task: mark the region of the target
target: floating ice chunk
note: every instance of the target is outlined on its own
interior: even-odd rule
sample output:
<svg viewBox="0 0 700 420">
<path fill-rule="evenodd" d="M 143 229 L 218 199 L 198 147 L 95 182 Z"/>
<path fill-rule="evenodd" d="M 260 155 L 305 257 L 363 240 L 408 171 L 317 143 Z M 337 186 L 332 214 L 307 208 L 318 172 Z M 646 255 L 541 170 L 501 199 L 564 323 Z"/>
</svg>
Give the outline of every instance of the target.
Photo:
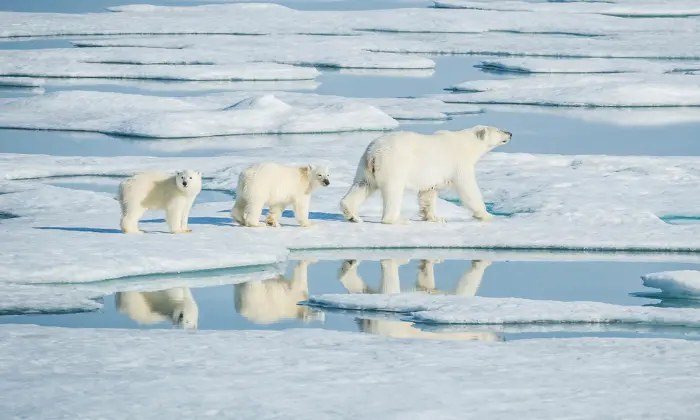
<svg viewBox="0 0 700 420">
<path fill-rule="evenodd" d="M 30 88 L 38 88 L 44 86 L 44 80 L 40 79 L 27 78 L 19 77 L 0 77 L 0 88 L 8 87 L 15 88 L 13 87 Z"/>
<path fill-rule="evenodd" d="M 700 62 L 684 61 L 671 62 L 665 61 L 637 60 L 590 58 L 586 59 L 572 59 L 568 60 L 560 59 L 534 58 L 504 58 L 500 59 L 482 61 L 474 67 L 488 71 L 508 73 L 572 73 L 576 74 L 585 73 L 657 73 L 680 72 L 692 72 L 700 69 Z"/>
<path fill-rule="evenodd" d="M 453 324 L 525 324 L 548 323 L 617 323 L 673 326 L 700 327 L 700 312 L 694 309 L 624 306 L 595 302 L 572 302 L 533 300 L 513 298 L 496 298 L 429 295 L 423 293 L 401 293 L 397 294 L 361 294 L 312 296 L 308 300 L 309 305 L 341 309 L 397 312 L 406 313 L 411 321 L 422 323 Z"/>
<path fill-rule="evenodd" d="M 606 76 L 594 75 L 590 76 L 570 75 L 549 75 L 503 80 L 485 80 L 464 82 L 451 87 L 456 91 L 472 92 L 462 94 L 438 95 L 437 98 L 447 102 L 485 104 L 504 104 L 585 107 L 667 107 L 700 106 L 700 77 L 683 75 L 614 75 Z"/>
<path fill-rule="evenodd" d="M 66 288 L 60 289 L 51 287 L 4 283 L 0 281 L 0 315 L 50 313 L 68 313 L 99 310 L 103 305 L 96 300 L 101 294 L 89 291 Z"/>
<path fill-rule="evenodd" d="M 266 95 L 237 106 L 229 106 L 250 97 L 239 93 L 231 93 L 194 97 L 168 98 L 103 92 L 69 91 L 53 93 L 38 97 L 14 99 L 0 99 L 0 127 L 11 128 L 89 131 L 128 136 L 162 138 L 201 137 L 220 135 L 266 133 L 310 133 L 392 129 L 398 126 L 397 122 L 387 114 L 372 106 L 359 102 L 334 100 L 325 104 L 321 96 L 314 96 L 315 104 L 308 106 L 297 104 L 291 106 L 271 95 Z"/>
<path fill-rule="evenodd" d="M 466 35 L 442 34 L 435 34 L 428 36 L 402 36 L 401 40 L 390 43 L 377 42 L 374 47 L 367 47 L 368 51 L 399 53 L 424 54 L 430 53 L 517 56 L 584 58 L 588 57 L 611 58 L 689 59 L 700 60 L 700 43 L 697 43 L 697 34 L 692 32 L 674 33 L 670 39 L 668 33 L 642 32 L 635 34 L 620 34 L 613 37 L 567 37 L 559 36 L 499 34 L 495 33 Z"/>
<path fill-rule="evenodd" d="M 205 60 L 187 59 L 160 60 L 154 57 L 150 50 L 127 50 L 125 54 L 131 53 L 136 56 L 149 57 L 155 65 L 143 65 L 137 60 L 115 60 L 99 57 L 108 55 L 112 51 L 104 51 L 101 55 L 99 50 L 94 52 L 77 49 L 45 49 L 32 51 L 16 50 L 0 50 L 0 75 L 11 76 L 66 78 L 99 78 L 144 79 L 199 81 L 225 81 L 305 80 L 313 79 L 320 74 L 315 68 L 303 68 L 274 63 L 233 63 L 215 64 Z"/>
<path fill-rule="evenodd" d="M 585 13 L 598 14 L 619 17 L 631 17 L 638 18 L 651 17 L 668 18 L 677 17 L 682 18 L 700 15 L 700 8 L 693 0 L 679 1 L 640 0 L 626 1 L 560 1 L 537 2 L 515 1 L 491 1 L 449 0 L 435 0 L 434 5 L 439 8 L 505 11 L 525 11 L 543 13 L 551 12 L 572 13 Z"/>
<path fill-rule="evenodd" d="M 74 41 L 73 44 L 86 49 L 72 54 L 88 55 L 91 62 L 99 63 L 160 64 L 228 64 L 244 62 L 270 62 L 294 65 L 336 68 L 369 69 L 432 69 L 435 65 L 433 60 L 423 57 L 371 52 L 367 50 L 375 48 L 378 42 L 382 45 L 392 45 L 399 42 L 388 37 L 369 37 L 363 36 L 341 37 L 315 36 L 268 36 L 239 38 L 227 36 L 190 36 L 185 35 L 162 37 L 121 37 L 113 39 L 106 39 Z"/>
<path fill-rule="evenodd" d="M 482 105 L 484 109 L 493 111 L 546 114 L 578 119 L 585 121 L 623 126 L 656 126 L 700 122 L 700 109 L 695 107 L 681 108 L 579 108 L 553 107 L 535 107 L 512 105 Z"/>
<path fill-rule="evenodd" d="M 689 298 L 700 299 L 700 271 L 690 270 L 683 270 L 679 271 L 671 271 L 646 274 L 642 278 L 644 286 L 661 290 L 662 297 L 677 298 Z"/>
</svg>

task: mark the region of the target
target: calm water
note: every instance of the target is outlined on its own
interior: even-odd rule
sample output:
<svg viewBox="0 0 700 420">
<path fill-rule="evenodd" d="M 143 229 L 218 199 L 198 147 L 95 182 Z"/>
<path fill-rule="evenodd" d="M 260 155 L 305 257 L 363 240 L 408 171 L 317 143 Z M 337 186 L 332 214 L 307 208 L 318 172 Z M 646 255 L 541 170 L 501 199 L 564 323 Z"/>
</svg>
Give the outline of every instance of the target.
<svg viewBox="0 0 700 420">
<path fill-rule="evenodd" d="M 539 300 L 576 301 L 593 301 L 632 306 L 654 305 L 659 306 L 697 307 L 698 302 L 678 300 L 666 302 L 633 295 L 638 292 L 654 290 L 642 287 L 640 276 L 650 272 L 666 270 L 692 269 L 695 265 L 679 263 L 544 261 L 496 261 L 487 267 L 481 282 L 467 284 L 462 277 L 472 266 L 472 261 L 449 259 L 439 262 L 417 259 L 409 260 L 391 259 L 386 257 L 385 261 L 392 261 L 398 265 L 400 284 L 392 284 L 390 279 L 382 278 L 380 261 L 324 260 L 305 265 L 305 260 L 289 262 L 284 277 L 240 284 L 189 288 L 198 309 L 198 327 L 202 330 L 278 329 L 307 327 L 419 338 L 438 338 L 442 334 L 454 334 L 454 330 L 419 327 L 400 320 L 399 314 L 392 316 L 369 312 L 337 311 L 323 311 L 296 304 L 310 295 L 357 292 L 363 289 L 365 293 L 406 292 L 428 287 L 439 293 L 456 293 L 488 297 L 514 297 Z M 49 326 L 115 328 L 173 328 L 172 321 L 157 304 L 169 293 L 180 293 L 177 287 L 154 293 L 122 292 L 104 297 L 104 307 L 101 311 L 58 315 L 17 315 L 0 317 L 0 323 L 29 323 Z M 559 337 L 574 335 L 666 336 L 696 339 L 700 337 L 700 329 L 660 328 L 652 331 L 620 327 L 608 332 L 584 332 L 579 326 L 548 333 L 489 332 L 489 327 L 479 327 L 478 332 L 509 340 L 536 336 Z M 418 272 L 428 273 L 433 266 L 434 284 L 418 279 Z M 349 276 L 351 264 L 357 264 L 357 277 Z M 470 330 L 460 327 L 461 334 Z"/>
<path fill-rule="evenodd" d="M 261 283 L 190 288 L 199 310 L 199 329 L 273 329 L 312 327 L 400 336 L 431 337 L 447 334 L 444 330 L 420 330 L 396 316 L 354 312 L 320 311 L 297 305 L 308 294 L 347 293 L 349 284 L 342 283 L 339 273 L 345 261 L 331 260 L 312 264 L 308 269 L 308 285 L 294 278 L 295 261 L 290 262 L 284 279 L 271 279 Z M 498 151 L 537 153 L 633 155 L 700 155 L 700 145 L 697 141 L 700 123 L 650 126 L 618 125 L 546 113 L 487 110 L 484 114 L 457 117 L 443 124 L 403 123 L 402 128 L 426 133 L 441 129 L 461 129 L 478 123 L 499 126 L 515 133 L 514 140 Z M 593 256 L 590 262 L 529 261 L 498 261 L 488 267 L 475 295 L 493 297 L 515 297 L 567 301 L 595 301 L 626 305 L 649 305 L 697 307 L 698 301 L 663 301 L 633 295 L 643 291 L 640 276 L 649 272 L 697 268 L 694 264 L 596 261 Z M 491 57 L 437 56 L 435 74 L 416 72 L 372 72 L 360 74 L 344 71 L 326 71 L 317 79 L 318 87 L 304 83 L 274 84 L 98 81 L 55 80 L 45 85 L 45 92 L 75 89 L 108 91 L 167 96 L 184 96 L 236 90 L 291 90 L 352 97 L 404 97 L 447 93 L 443 90 L 456 83 L 471 80 L 522 76 L 487 73 L 473 67 L 480 61 Z M 189 142 L 129 139 L 98 134 L 0 129 L 0 152 L 73 156 L 216 156 L 250 148 L 253 141 L 273 147 L 293 141 L 295 136 L 236 136 L 197 139 Z M 104 309 L 98 312 L 61 315 L 34 315 L 0 316 L 0 323 L 30 323 L 71 327 L 132 328 L 172 328 L 171 322 L 159 314 L 139 312 L 146 299 L 162 300 L 174 291 L 145 295 L 134 292 L 104 296 Z M 208 2 L 165 0 L 5 0 L 0 3 L 0 10 L 75 13 L 100 12 L 106 7 L 127 3 L 174 5 L 206 4 Z M 277 3 L 304 10 L 353 10 L 398 7 L 425 7 L 432 2 L 419 0 L 351 0 L 331 1 L 289 0 Z M 497 333 L 498 338 L 509 339 L 579 335 L 656 336 L 693 338 L 695 331 L 666 329 L 640 332 L 628 329 L 603 333 L 589 333 L 573 330 L 554 333 Z M 472 265 L 469 260 L 447 260 L 435 266 L 435 287 L 443 292 L 452 292 L 458 287 L 461 275 Z M 119 179 L 83 178 L 46 180 L 59 187 L 115 193 Z M 70 48 L 70 37 L 0 41 L 0 49 Z M 379 261 L 363 261 L 357 270 L 368 291 L 382 291 Z M 400 290 L 415 290 L 419 259 L 400 266 Z M 31 89 L 0 88 L 0 98 L 26 97 L 42 93 Z M 232 201 L 230 196 L 220 192 L 205 191 L 198 198 L 198 202 Z M 482 330 L 483 339 L 491 339 L 495 333 Z M 685 223 L 674 219 L 668 223 Z"/>
</svg>

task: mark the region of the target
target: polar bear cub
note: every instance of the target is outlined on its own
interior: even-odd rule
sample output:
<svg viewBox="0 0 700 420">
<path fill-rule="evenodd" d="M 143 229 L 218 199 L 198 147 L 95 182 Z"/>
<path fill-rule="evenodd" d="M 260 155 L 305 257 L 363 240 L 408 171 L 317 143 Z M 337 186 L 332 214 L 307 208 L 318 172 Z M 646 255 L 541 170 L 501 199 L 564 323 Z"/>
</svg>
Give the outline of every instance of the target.
<svg viewBox="0 0 700 420">
<path fill-rule="evenodd" d="M 278 221 L 284 211 L 289 205 L 293 206 L 295 216 L 303 228 L 313 225 L 309 220 L 309 209 L 311 193 L 315 189 L 328 186 L 330 182 L 329 167 L 321 165 L 287 166 L 271 163 L 260 163 L 247 168 L 239 175 L 236 200 L 231 212 L 231 218 L 244 227 L 260 227 L 266 225 L 259 221 L 263 208 L 266 204 L 270 207 L 266 220 L 267 225 L 274 227 L 280 226 Z"/>
<path fill-rule="evenodd" d="M 339 204 L 344 215 L 350 222 L 361 222 L 358 212 L 360 206 L 378 189 L 382 197 L 383 205 L 382 224 L 405 223 L 400 214 L 403 196 L 406 189 L 417 191 L 422 221 L 445 222 L 435 215 L 435 208 L 439 189 L 450 188 L 456 189 L 464 206 L 470 209 L 478 220 L 487 221 L 494 217 L 487 211 L 476 178 L 475 165 L 485 153 L 510 141 L 512 134 L 494 127 L 476 126 L 462 131 L 438 131 L 430 136 L 411 132 L 397 132 L 384 135 L 369 144 L 359 162 L 353 186 Z"/>
<path fill-rule="evenodd" d="M 125 314 L 135 321 L 141 324 L 151 324 L 163 322 L 169 320 L 173 325 L 182 327 L 186 329 L 198 329 L 198 306 L 189 288 L 183 287 L 178 287 L 160 291 L 146 292 L 131 291 L 115 293 L 115 305 L 120 312 Z"/>
<path fill-rule="evenodd" d="M 124 233 L 144 233 L 138 229 L 138 221 L 147 210 L 165 210 L 167 223 L 171 233 L 179 233 L 192 232 L 188 227 L 188 220 L 190 211 L 196 196 L 200 193 L 202 186 L 202 173 L 191 170 L 184 170 L 173 174 L 157 172 L 148 172 L 140 173 L 123 181 L 119 187 L 117 198 L 121 206 L 121 228 Z"/>
</svg>

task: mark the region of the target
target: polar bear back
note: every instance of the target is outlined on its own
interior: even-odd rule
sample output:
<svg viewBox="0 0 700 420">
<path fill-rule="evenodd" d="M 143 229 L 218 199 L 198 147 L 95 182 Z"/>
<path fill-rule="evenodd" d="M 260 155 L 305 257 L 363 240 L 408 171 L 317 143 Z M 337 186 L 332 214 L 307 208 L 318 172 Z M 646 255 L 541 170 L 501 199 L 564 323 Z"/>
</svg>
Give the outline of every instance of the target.
<svg viewBox="0 0 700 420">
<path fill-rule="evenodd" d="M 237 189 L 238 196 L 245 199 L 257 198 L 262 199 L 267 203 L 271 205 L 291 203 L 296 197 L 310 193 L 311 184 L 307 173 L 301 167 L 280 165 L 275 163 L 260 163 L 252 166 L 246 169 L 240 174 Z"/>
<path fill-rule="evenodd" d="M 472 172 L 476 163 L 486 149 L 475 137 L 458 132 L 439 131 L 428 135 L 410 132 L 399 132 L 387 134 L 374 141 L 368 148 L 366 152 L 366 161 L 368 165 L 373 165 L 374 173 L 377 182 L 380 186 L 384 181 L 400 179 L 404 181 L 407 188 L 421 190 L 444 185 L 448 183 L 462 172 Z"/>
<path fill-rule="evenodd" d="M 126 180 L 120 185 L 119 196 L 120 201 L 124 202 L 135 201 L 144 208 L 155 209 L 163 209 L 175 197 L 184 197 L 185 193 L 178 188 L 175 179 L 175 175 L 166 173 L 156 172 L 145 172 L 136 175 Z"/>
</svg>

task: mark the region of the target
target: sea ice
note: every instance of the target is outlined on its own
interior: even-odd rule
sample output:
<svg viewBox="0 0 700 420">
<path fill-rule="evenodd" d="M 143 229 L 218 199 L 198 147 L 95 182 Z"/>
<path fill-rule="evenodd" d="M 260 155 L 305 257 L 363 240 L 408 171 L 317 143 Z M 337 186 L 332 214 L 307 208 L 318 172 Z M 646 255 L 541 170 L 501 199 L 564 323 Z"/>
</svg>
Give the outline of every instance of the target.
<svg viewBox="0 0 700 420">
<path fill-rule="evenodd" d="M 660 339 L 564 339 L 524 340 L 509 342 L 407 340 L 319 330 L 188 332 L 176 330 L 143 331 L 58 328 L 3 324 L 0 364 L 2 400 L 0 410 L 10 417 L 85 417 L 107 419 L 140 418 L 196 418 L 204 416 L 250 419 L 307 418 L 353 419 L 358 418 L 434 418 L 451 419 L 574 418 L 578 419 L 653 418 L 693 419 L 700 408 L 698 387 L 700 360 L 695 341 Z M 400 387 L 403 397 L 395 398 Z"/>
<path fill-rule="evenodd" d="M 258 95 L 236 92 L 193 97 L 172 98 L 103 92 L 77 91 L 66 91 L 28 98 L 0 99 L 0 126 L 6 128 L 88 131 L 138 137 L 165 138 L 200 137 L 220 135 L 266 133 L 312 133 L 369 130 L 384 130 L 396 128 L 399 124 L 388 115 L 375 107 L 356 101 L 339 101 L 336 96 L 331 98 L 331 103 L 324 103 L 322 96 L 315 96 L 304 103 L 303 93 L 291 98 L 301 98 L 295 102 L 288 103 L 272 94 Z"/>
<path fill-rule="evenodd" d="M 0 77 L 0 88 L 10 87 L 11 88 L 41 88 L 44 84 L 44 80 L 40 79 L 24 78 L 16 77 Z"/>
<path fill-rule="evenodd" d="M 341 37 L 288 35 L 284 36 L 260 36 L 244 38 L 218 35 L 204 36 L 177 35 L 157 37 L 122 37 L 103 39 L 73 41 L 73 45 L 85 48 L 73 55 L 89 54 L 91 62 L 107 64 L 111 63 L 132 64 L 211 64 L 226 65 L 244 62 L 267 62 L 303 66 L 314 66 L 322 68 L 368 69 L 403 69 L 422 70 L 434 68 L 435 64 L 431 59 L 417 56 L 370 52 L 381 40 L 380 45 L 393 45 L 396 41 L 388 37 L 362 36 Z"/>
<path fill-rule="evenodd" d="M 167 53 L 176 52 L 180 58 L 158 59 L 153 50 L 143 49 L 125 49 L 124 55 L 147 57 L 152 60 L 150 65 L 140 65 L 139 60 L 109 59 L 122 52 L 120 48 L 117 54 L 107 49 L 87 50 L 75 49 L 45 49 L 29 51 L 21 50 L 0 50 L 0 76 L 60 78 L 102 78 L 195 81 L 265 81 L 288 80 L 312 80 L 320 74 L 315 68 L 306 68 L 275 63 L 232 62 L 216 63 L 203 59 L 185 58 L 183 53 L 178 50 L 160 50 Z"/>
<path fill-rule="evenodd" d="M 677 17 L 682 18 L 700 15 L 700 7 L 692 0 L 680 0 L 669 1 L 647 0 L 587 1 L 557 1 L 535 2 L 506 0 L 502 1 L 443 0 L 434 0 L 435 7 L 443 8 L 503 11 L 525 11 L 541 13 L 559 12 L 564 13 L 597 14 L 618 17 L 642 18 L 646 17 L 667 18 Z"/>
<path fill-rule="evenodd" d="M 681 72 L 692 72 L 700 69 L 700 62 L 686 61 L 661 61 L 643 60 L 609 59 L 598 58 L 580 59 L 522 58 L 501 58 L 482 61 L 475 66 L 484 70 L 505 73 L 527 74 L 534 73 L 562 73 L 566 74 L 599 73 L 658 73 Z"/>
<path fill-rule="evenodd" d="M 511 79 L 470 81 L 451 86 L 452 91 L 470 92 L 435 96 L 446 102 L 484 104 L 504 104 L 581 107 L 667 107 L 700 106 L 700 77 L 685 75 L 631 75 L 546 75 Z"/>
<path fill-rule="evenodd" d="M 645 274 L 642 278 L 644 286 L 661 290 L 659 296 L 666 298 L 683 298 L 700 299 L 700 271 L 692 270 L 684 270 L 680 271 L 673 271 Z"/>
<path fill-rule="evenodd" d="M 59 289 L 51 287 L 5 283 L 0 281 L 0 315 L 30 314 L 45 313 L 62 313 L 92 311 L 100 309 L 103 305 L 96 300 L 101 294 L 86 290 L 77 290 L 73 288 L 67 288 Z"/>
<path fill-rule="evenodd" d="M 556 323 L 585 323 L 636 324 L 660 326 L 680 326 L 696 328 L 700 326 L 700 312 L 695 309 L 679 308 L 665 308 L 615 305 L 597 302 L 570 302 L 522 299 L 514 298 L 490 298 L 474 296 L 444 296 L 415 292 L 410 293 L 376 294 L 321 295 L 309 297 L 308 304 L 315 306 L 341 309 L 398 312 L 406 314 L 406 319 L 420 323 L 449 324 L 481 324 L 486 325 Z"/>
</svg>

